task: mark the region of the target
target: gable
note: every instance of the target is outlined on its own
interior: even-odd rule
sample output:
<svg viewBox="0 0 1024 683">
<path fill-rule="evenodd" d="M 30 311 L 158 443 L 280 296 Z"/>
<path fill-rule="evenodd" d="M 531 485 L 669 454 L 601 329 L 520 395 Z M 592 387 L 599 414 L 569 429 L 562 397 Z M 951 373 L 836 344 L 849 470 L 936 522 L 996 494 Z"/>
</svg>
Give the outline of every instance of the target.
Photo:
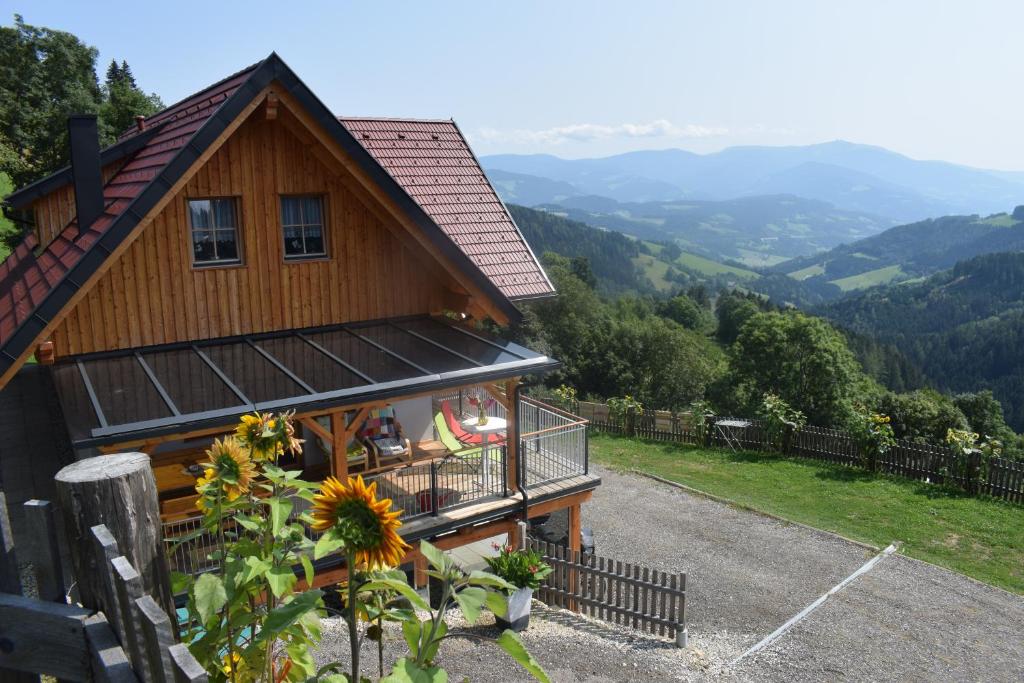
<svg viewBox="0 0 1024 683">
<path fill-rule="evenodd" d="M 257 109 L 194 174 L 55 330 L 52 340 L 59 356 L 309 327 L 441 311 L 454 293 L 454 283 L 438 278 L 425 253 L 413 249 L 386 227 L 376 212 L 348 188 L 350 179 L 325 165 L 278 120 L 268 121 Z M 194 266 L 187 205 L 188 199 L 234 197 L 239 212 L 241 265 L 216 267 Z M 285 261 L 279 199 L 284 195 L 316 195 L 323 199 L 327 257 L 313 260 Z"/>
</svg>

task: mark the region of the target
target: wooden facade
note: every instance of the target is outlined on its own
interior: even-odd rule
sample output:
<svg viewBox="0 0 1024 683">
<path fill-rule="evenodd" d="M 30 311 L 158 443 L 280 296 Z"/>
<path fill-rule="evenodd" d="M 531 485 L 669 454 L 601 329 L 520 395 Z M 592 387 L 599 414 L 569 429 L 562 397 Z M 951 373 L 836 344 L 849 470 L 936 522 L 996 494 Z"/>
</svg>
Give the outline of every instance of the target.
<svg viewBox="0 0 1024 683">
<path fill-rule="evenodd" d="M 280 120 L 266 120 L 258 110 L 238 129 L 151 221 L 132 245 L 56 328 L 52 336 L 57 356 L 403 315 L 441 311 L 450 295 L 450 285 L 437 277 L 437 266 L 400 236 L 369 198 L 357 197 L 343 169 L 330 168 Z M 187 204 L 188 199 L 235 196 L 239 212 L 239 239 L 242 263 L 235 266 L 194 267 Z M 284 260 L 279 197 L 297 194 L 320 194 L 324 200 L 327 258 L 299 261 Z"/>
<path fill-rule="evenodd" d="M 44 246 L 54 239 L 77 215 L 73 185 L 69 183 L 60 187 L 37 199 L 31 206 L 35 228 L 40 244 Z M 102 167 L 102 179 L 105 184 L 113 177 L 124 164 L 124 160 L 119 160 Z"/>
</svg>

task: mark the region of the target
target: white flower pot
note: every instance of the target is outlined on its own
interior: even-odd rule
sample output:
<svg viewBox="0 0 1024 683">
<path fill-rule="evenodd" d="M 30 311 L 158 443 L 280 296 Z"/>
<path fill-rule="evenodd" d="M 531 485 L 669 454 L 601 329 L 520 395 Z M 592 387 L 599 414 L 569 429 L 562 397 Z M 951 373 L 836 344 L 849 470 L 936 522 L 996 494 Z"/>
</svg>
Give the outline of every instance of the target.
<svg viewBox="0 0 1024 683">
<path fill-rule="evenodd" d="M 496 623 L 499 628 L 512 630 L 518 632 L 525 630 L 529 622 L 533 589 L 526 587 L 517 589 L 513 594 L 508 597 L 508 612 L 504 618 L 496 615 Z"/>
</svg>

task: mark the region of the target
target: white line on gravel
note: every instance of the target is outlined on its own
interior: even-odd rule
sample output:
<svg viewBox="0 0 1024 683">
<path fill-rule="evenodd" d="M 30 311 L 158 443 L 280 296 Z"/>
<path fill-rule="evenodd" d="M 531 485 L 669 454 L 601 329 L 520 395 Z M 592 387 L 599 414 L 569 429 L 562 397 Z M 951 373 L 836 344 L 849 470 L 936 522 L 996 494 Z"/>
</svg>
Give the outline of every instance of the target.
<svg viewBox="0 0 1024 683">
<path fill-rule="evenodd" d="M 759 651 L 775 642 L 790 629 L 827 601 L 829 597 L 837 593 L 854 580 L 872 569 L 879 561 L 897 550 L 897 545 L 893 543 L 871 559 L 827 592 L 786 622 L 775 631 L 753 646 L 730 663 L 730 666 L 734 666 L 746 657 Z"/>
</svg>

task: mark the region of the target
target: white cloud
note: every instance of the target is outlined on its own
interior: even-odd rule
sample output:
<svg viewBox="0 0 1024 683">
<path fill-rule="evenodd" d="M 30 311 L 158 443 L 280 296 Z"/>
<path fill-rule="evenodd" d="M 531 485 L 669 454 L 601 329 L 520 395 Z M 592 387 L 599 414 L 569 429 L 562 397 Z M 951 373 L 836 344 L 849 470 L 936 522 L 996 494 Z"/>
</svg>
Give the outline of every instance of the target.
<svg viewBox="0 0 1024 683">
<path fill-rule="evenodd" d="M 504 130 L 492 128 L 480 128 L 477 137 L 482 141 L 527 144 L 559 144 L 571 141 L 582 142 L 615 138 L 680 138 L 693 139 L 723 136 L 730 132 L 727 128 L 691 124 L 677 125 L 663 118 L 646 123 L 622 123 L 613 125 L 590 123 L 578 123 L 544 129 L 518 129 Z"/>
</svg>

